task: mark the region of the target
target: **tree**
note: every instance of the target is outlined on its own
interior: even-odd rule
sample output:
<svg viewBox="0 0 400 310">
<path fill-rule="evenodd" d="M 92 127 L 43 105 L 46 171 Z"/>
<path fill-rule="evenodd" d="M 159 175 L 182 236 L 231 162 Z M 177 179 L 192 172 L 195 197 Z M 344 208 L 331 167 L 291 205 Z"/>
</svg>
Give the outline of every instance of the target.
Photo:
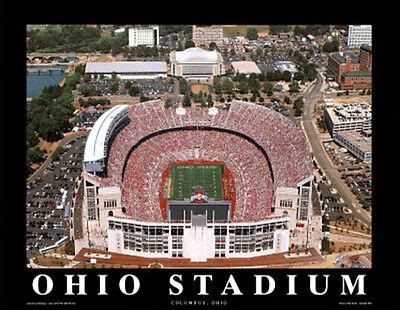
<svg viewBox="0 0 400 310">
<path fill-rule="evenodd" d="M 248 83 L 245 81 L 241 81 L 239 84 L 238 88 L 239 92 L 239 93 L 243 94 L 247 94 L 248 92 Z"/>
<path fill-rule="evenodd" d="M 258 78 L 256 74 L 252 73 L 249 77 L 248 84 L 250 90 L 253 94 L 258 92 L 260 89 L 260 84 L 258 80 Z"/>
<path fill-rule="evenodd" d="M 218 48 L 217 47 L 217 46 L 215 42 L 211 42 L 209 45 L 209 50 L 212 51 Z"/>
<path fill-rule="evenodd" d="M 233 94 L 233 83 L 230 78 L 226 78 L 223 82 L 223 89 L 224 93 L 229 94 Z"/>
<path fill-rule="evenodd" d="M 29 147 L 33 147 L 39 143 L 39 139 L 37 135 L 33 129 L 32 126 L 28 126 L 26 131 L 26 135 L 27 141 Z"/>
<path fill-rule="evenodd" d="M 295 116 L 301 116 L 302 112 L 302 110 L 304 103 L 302 98 L 299 98 L 294 101 L 295 112 Z"/>
<path fill-rule="evenodd" d="M 222 94 L 222 84 L 220 79 L 217 75 L 213 80 L 214 90 L 216 94 Z"/>
<path fill-rule="evenodd" d="M 338 52 L 339 50 L 339 46 L 340 44 L 338 40 L 337 39 L 333 39 L 333 40 L 325 42 L 325 43 L 322 48 L 323 52 L 330 53 L 334 52 Z"/>
<path fill-rule="evenodd" d="M 187 92 L 184 97 L 183 104 L 184 107 L 190 107 L 191 105 L 191 101 L 190 94 Z"/>
<path fill-rule="evenodd" d="M 284 101 L 286 104 L 290 105 L 291 103 L 291 99 L 287 96 L 285 96 Z"/>
<path fill-rule="evenodd" d="M 252 27 L 248 28 L 247 29 L 246 38 L 250 40 L 257 40 L 258 38 L 258 32 L 256 28 Z"/>
<path fill-rule="evenodd" d="M 293 81 L 289 86 L 289 93 L 299 92 L 300 91 L 300 87 L 297 81 Z"/>
<path fill-rule="evenodd" d="M 188 90 L 188 84 L 186 80 L 187 79 L 181 78 L 179 81 L 179 88 L 180 94 L 186 94 Z"/>
<path fill-rule="evenodd" d="M 185 49 L 193 47 L 195 47 L 195 43 L 191 40 L 187 40 L 185 43 Z"/>
<path fill-rule="evenodd" d="M 35 146 L 37 147 L 30 148 L 28 151 L 28 161 L 34 163 L 38 163 L 42 161 L 43 161 L 43 157 L 44 153 L 43 152 L 40 148 L 39 146 Z"/>
<path fill-rule="evenodd" d="M 118 92 L 119 88 L 119 84 L 118 80 L 116 80 L 112 83 L 111 88 L 111 92 L 112 94 L 116 94 Z"/>
<path fill-rule="evenodd" d="M 271 34 L 276 35 L 280 33 L 284 33 L 289 32 L 289 27 L 286 25 L 271 25 L 269 29 L 269 34 Z"/>
<path fill-rule="evenodd" d="M 283 80 L 287 82 L 291 81 L 292 77 L 291 73 L 288 71 L 283 71 L 281 75 L 281 80 Z"/>
<path fill-rule="evenodd" d="M 265 81 L 263 85 L 262 92 L 266 93 L 268 96 L 272 96 L 273 94 L 273 86 L 271 82 L 269 81 Z"/>
<path fill-rule="evenodd" d="M 168 109 L 169 108 L 173 106 L 174 105 L 171 98 L 168 98 L 165 100 L 164 107 Z"/>
<path fill-rule="evenodd" d="M 295 72 L 293 78 L 294 80 L 298 81 L 303 80 L 304 77 L 302 72 L 298 71 L 299 72 Z"/>
<path fill-rule="evenodd" d="M 211 93 L 209 93 L 207 97 L 207 101 L 208 107 L 212 107 L 214 103 L 213 102 Z"/>
<path fill-rule="evenodd" d="M 133 97 L 141 95 L 140 94 L 140 90 L 138 86 L 133 85 L 133 87 L 132 85 L 129 89 L 129 95 Z"/>
<path fill-rule="evenodd" d="M 127 91 L 128 90 L 131 88 L 132 84 L 132 82 L 128 80 L 128 81 L 125 82 L 124 87 Z"/>
<path fill-rule="evenodd" d="M 117 74 L 114 70 L 114 72 L 112 72 L 111 79 L 113 81 L 115 81 L 117 78 Z"/>
</svg>

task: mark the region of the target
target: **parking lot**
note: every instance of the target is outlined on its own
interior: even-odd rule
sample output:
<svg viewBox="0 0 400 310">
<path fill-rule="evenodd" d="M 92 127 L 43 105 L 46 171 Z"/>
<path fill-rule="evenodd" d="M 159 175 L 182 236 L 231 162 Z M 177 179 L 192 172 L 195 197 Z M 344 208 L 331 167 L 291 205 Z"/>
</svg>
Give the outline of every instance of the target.
<svg viewBox="0 0 400 310">
<path fill-rule="evenodd" d="M 370 164 L 364 163 L 347 151 L 346 149 L 339 146 L 333 142 L 324 143 L 325 149 L 341 175 L 341 178 L 345 180 L 346 183 L 366 210 L 368 211 L 371 209 L 372 189 L 372 181 L 371 168 Z"/>
<path fill-rule="evenodd" d="M 30 257 L 37 255 L 40 249 L 44 249 L 50 246 L 56 245 L 59 241 L 63 240 L 67 241 L 69 236 L 71 211 L 77 188 L 77 182 L 80 178 L 85 136 L 84 134 L 73 139 L 63 146 L 63 150 L 55 161 L 51 162 L 43 171 L 27 184 L 26 201 L 26 244 L 27 256 Z"/>
<path fill-rule="evenodd" d="M 162 95 L 169 94 L 173 93 L 174 89 L 174 80 L 171 78 L 156 78 L 158 79 L 135 80 L 131 80 L 132 86 L 137 86 L 139 91 L 138 96 Z M 102 80 L 91 81 L 81 85 L 92 85 L 95 87 L 97 96 L 129 96 L 129 90 L 125 86 L 125 81 L 119 80 L 119 89 L 113 95 L 112 90 L 112 86 L 114 82 L 110 79 L 100 79 Z"/>
</svg>

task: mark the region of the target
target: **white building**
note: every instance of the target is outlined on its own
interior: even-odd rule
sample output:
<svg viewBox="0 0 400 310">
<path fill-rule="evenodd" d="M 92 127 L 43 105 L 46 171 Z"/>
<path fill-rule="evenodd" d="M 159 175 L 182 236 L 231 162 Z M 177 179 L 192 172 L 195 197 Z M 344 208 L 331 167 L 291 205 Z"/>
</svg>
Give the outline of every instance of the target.
<svg viewBox="0 0 400 310">
<path fill-rule="evenodd" d="M 362 131 L 358 132 L 349 130 L 350 131 L 343 131 L 339 132 L 336 136 L 335 141 L 344 147 L 361 160 L 365 162 L 372 162 L 372 144 L 371 131 L 366 132 Z"/>
<path fill-rule="evenodd" d="M 233 62 L 231 63 L 234 71 L 236 75 L 236 73 L 250 75 L 251 73 L 260 74 L 262 73 L 254 61 L 239 61 L 237 62 Z"/>
<path fill-rule="evenodd" d="M 207 51 L 200 48 L 192 47 L 194 48 L 189 48 L 183 51 L 173 51 L 170 53 L 171 75 L 184 77 L 189 80 L 204 80 L 220 75 L 224 74 L 223 60 L 221 54 L 216 51 Z"/>
<path fill-rule="evenodd" d="M 335 104 L 332 106 L 325 106 L 325 119 L 327 127 L 333 138 L 335 138 L 338 132 L 341 131 L 353 130 L 354 131 L 367 131 L 372 129 L 372 120 L 371 105 L 368 103 L 354 103 L 352 104 Z"/>
<path fill-rule="evenodd" d="M 119 78 L 124 80 L 135 79 L 144 79 L 167 78 L 167 66 L 166 62 L 160 61 L 123 61 L 121 62 L 91 62 L 86 64 L 85 73 L 94 76 L 95 74 L 100 75 L 102 74 L 107 77 L 111 78 L 114 71 Z"/>
<path fill-rule="evenodd" d="M 349 25 L 348 32 L 348 48 L 359 48 L 361 45 L 366 44 L 370 46 L 372 46 L 372 25 Z"/>
<path fill-rule="evenodd" d="M 154 46 L 158 47 L 159 45 L 159 26 L 149 26 L 145 27 L 141 27 L 131 28 L 129 30 L 129 46 L 132 47 L 143 46 L 154 47 Z"/>
</svg>

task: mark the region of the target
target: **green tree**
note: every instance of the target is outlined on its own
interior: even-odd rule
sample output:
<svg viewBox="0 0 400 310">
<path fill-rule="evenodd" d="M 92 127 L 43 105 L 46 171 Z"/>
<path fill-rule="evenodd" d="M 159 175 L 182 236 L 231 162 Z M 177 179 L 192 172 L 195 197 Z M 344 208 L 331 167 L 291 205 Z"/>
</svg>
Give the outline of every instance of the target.
<svg viewBox="0 0 400 310">
<path fill-rule="evenodd" d="M 140 88 L 138 86 L 132 85 L 129 89 L 129 95 L 135 97 L 135 96 L 139 96 L 140 94 Z"/>
<path fill-rule="evenodd" d="M 207 101 L 208 107 L 212 107 L 214 104 L 213 102 L 211 93 L 209 93 L 207 97 Z"/>
<path fill-rule="evenodd" d="M 327 41 L 322 47 L 323 52 L 330 53 L 334 52 L 338 52 L 339 50 L 339 46 L 340 44 L 338 40 L 336 39 L 332 39 L 331 41 Z"/>
<path fill-rule="evenodd" d="M 238 89 L 239 93 L 243 94 L 247 94 L 248 92 L 248 83 L 245 81 L 241 81 L 238 86 Z"/>
<path fill-rule="evenodd" d="M 258 38 L 258 32 L 256 28 L 252 27 L 248 28 L 247 29 L 246 38 L 250 40 L 257 40 Z"/>
<path fill-rule="evenodd" d="M 287 96 L 285 96 L 284 100 L 285 104 L 291 105 L 290 104 L 292 103 L 290 98 Z"/>
<path fill-rule="evenodd" d="M 209 50 L 212 51 L 217 49 L 217 46 L 215 42 L 211 42 L 209 45 Z"/>
<path fill-rule="evenodd" d="M 230 78 L 226 78 L 223 82 L 223 89 L 224 93 L 229 94 L 233 94 L 233 83 Z"/>
<path fill-rule="evenodd" d="M 39 143 L 39 139 L 37 135 L 33 129 L 32 126 L 27 126 L 26 134 L 27 142 L 29 147 L 33 147 Z"/>
<path fill-rule="evenodd" d="M 38 145 L 34 147 L 29 149 L 28 152 L 28 161 L 32 162 L 33 163 L 38 163 L 42 162 L 44 158 L 43 157 L 44 153 L 43 152 Z"/>
<path fill-rule="evenodd" d="M 128 80 L 128 81 L 125 82 L 124 87 L 127 91 L 128 90 L 131 88 L 132 84 L 132 82 Z"/>
<path fill-rule="evenodd" d="M 118 80 L 116 80 L 112 83 L 111 88 L 111 92 L 112 94 L 116 94 L 118 92 L 119 88 L 119 84 Z"/>
<path fill-rule="evenodd" d="M 222 85 L 221 80 L 217 75 L 213 80 L 214 90 L 216 94 L 222 94 Z"/>
<path fill-rule="evenodd" d="M 272 96 L 273 94 L 273 86 L 271 82 L 269 81 L 265 81 L 263 85 L 262 92 L 266 93 L 268 96 Z"/>
<path fill-rule="evenodd" d="M 185 49 L 193 47 L 195 47 L 195 43 L 191 40 L 187 40 L 185 43 Z"/>
<path fill-rule="evenodd" d="M 184 97 L 183 104 L 184 107 L 190 107 L 191 105 L 191 101 L 190 94 L 187 92 Z"/>
<path fill-rule="evenodd" d="M 299 92 L 300 91 L 300 87 L 297 81 L 293 81 L 289 86 L 289 93 Z"/>
<path fill-rule="evenodd" d="M 188 84 L 186 80 L 187 79 L 181 78 L 179 81 L 179 88 L 180 94 L 186 94 L 188 90 Z"/>
</svg>

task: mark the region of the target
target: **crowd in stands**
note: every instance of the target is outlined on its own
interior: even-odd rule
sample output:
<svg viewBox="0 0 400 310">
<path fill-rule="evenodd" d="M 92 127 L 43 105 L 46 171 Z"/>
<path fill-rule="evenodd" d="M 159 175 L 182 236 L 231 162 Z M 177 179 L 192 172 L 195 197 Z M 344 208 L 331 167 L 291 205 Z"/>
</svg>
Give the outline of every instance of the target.
<svg viewBox="0 0 400 310">
<path fill-rule="evenodd" d="M 112 141 L 108 156 L 107 177 L 101 180 L 103 186 L 117 185 L 122 187 L 123 203 L 126 207 L 128 215 L 139 220 L 158 222 L 162 220 L 159 203 L 159 195 L 161 188 L 162 173 L 171 162 L 178 160 L 201 159 L 222 161 L 228 166 L 235 179 L 236 205 L 233 221 L 248 221 L 261 220 L 269 215 L 272 206 L 273 192 L 278 187 L 296 187 L 297 183 L 312 175 L 312 161 L 310 151 L 305 139 L 296 124 L 280 114 L 267 108 L 249 103 L 233 101 L 229 110 L 219 110 L 216 115 L 210 115 L 207 108 L 186 108 L 183 114 L 172 108 L 164 108 L 163 101 L 157 100 L 130 106 L 130 123 L 120 131 Z M 243 134 L 252 139 L 266 152 L 272 167 L 270 172 L 268 161 L 254 144 L 234 134 L 209 129 L 200 126 L 225 129 Z M 145 137 L 161 130 L 175 128 L 184 128 L 189 126 L 198 130 L 167 131 L 142 142 L 128 157 L 130 149 Z M 127 159 L 126 169 L 123 171 L 124 164 Z"/>
</svg>

